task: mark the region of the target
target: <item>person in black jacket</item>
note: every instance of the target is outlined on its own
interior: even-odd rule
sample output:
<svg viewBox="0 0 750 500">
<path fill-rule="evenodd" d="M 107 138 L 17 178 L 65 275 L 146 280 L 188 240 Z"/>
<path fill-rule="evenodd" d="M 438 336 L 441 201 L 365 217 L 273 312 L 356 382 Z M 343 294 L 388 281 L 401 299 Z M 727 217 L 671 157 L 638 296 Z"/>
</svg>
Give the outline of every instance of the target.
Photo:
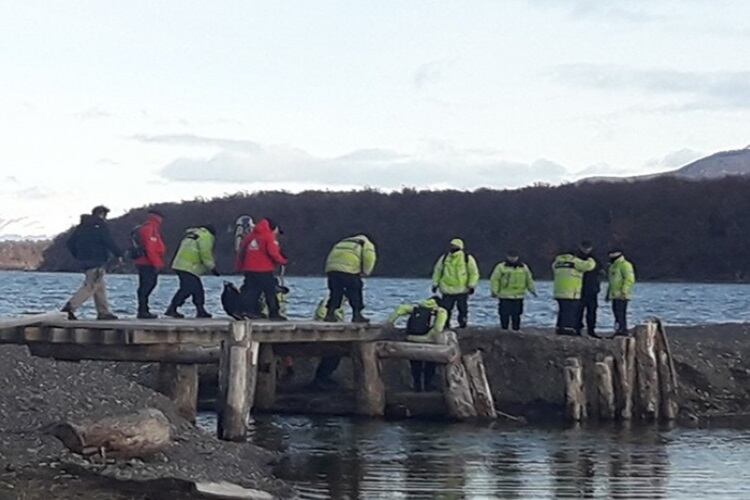
<svg viewBox="0 0 750 500">
<path fill-rule="evenodd" d="M 112 255 L 122 261 L 122 253 L 114 241 L 105 220 L 110 209 L 103 206 L 97 206 L 92 211 L 91 215 L 82 215 L 80 224 L 76 227 L 66 243 L 68 249 L 72 255 L 80 264 L 85 275 L 84 282 L 78 290 L 68 301 L 62 309 L 72 321 L 76 319 L 75 312 L 81 305 L 93 296 L 97 314 L 97 319 L 104 320 L 118 319 L 109 309 L 104 278 L 105 274 L 105 267 Z"/>
<path fill-rule="evenodd" d="M 596 329 L 598 302 L 598 297 L 600 290 L 600 276 L 602 269 L 600 262 L 593 255 L 593 244 L 589 241 L 585 240 L 580 243 L 577 256 L 582 259 L 593 258 L 596 263 L 596 268 L 583 274 L 583 282 L 581 294 L 581 304 L 578 313 L 578 323 L 579 331 L 583 329 L 585 316 L 586 329 L 589 336 L 597 338 Z"/>
</svg>

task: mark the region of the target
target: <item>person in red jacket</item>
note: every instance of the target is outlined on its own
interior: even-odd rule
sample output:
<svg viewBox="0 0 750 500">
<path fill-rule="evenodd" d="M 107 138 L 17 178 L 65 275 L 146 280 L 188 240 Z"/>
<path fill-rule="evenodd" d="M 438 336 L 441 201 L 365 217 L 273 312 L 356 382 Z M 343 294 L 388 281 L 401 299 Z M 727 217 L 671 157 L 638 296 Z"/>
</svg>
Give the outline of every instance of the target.
<svg viewBox="0 0 750 500">
<path fill-rule="evenodd" d="M 149 210 L 146 221 L 135 230 L 135 237 L 139 255 L 134 261 L 138 272 L 139 282 L 137 293 L 138 301 L 138 310 L 137 317 L 141 319 L 153 319 L 158 316 L 151 313 L 149 307 L 149 298 L 157 284 L 159 271 L 164 268 L 164 258 L 166 249 L 161 232 L 161 227 L 163 219 L 163 214 L 156 210 Z"/>
<path fill-rule="evenodd" d="M 243 239 L 238 252 L 236 266 L 237 270 L 244 273 L 244 282 L 241 288 L 241 303 L 244 311 L 252 318 L 261 318 L 261 312 L 259 302 L 260 296 L 263 295 L 268 308 L 269 319 L 278 320 L 286 320 L 279 312 L 279 305 L 276 294 L 277 283 L 274 272 L 278 265 L 287 265 L 287 260 L 281 252 L 276 236 L 282 232 L 273 220 L 267 218 L 260 221 L 247 236 Z"/>
</svg>

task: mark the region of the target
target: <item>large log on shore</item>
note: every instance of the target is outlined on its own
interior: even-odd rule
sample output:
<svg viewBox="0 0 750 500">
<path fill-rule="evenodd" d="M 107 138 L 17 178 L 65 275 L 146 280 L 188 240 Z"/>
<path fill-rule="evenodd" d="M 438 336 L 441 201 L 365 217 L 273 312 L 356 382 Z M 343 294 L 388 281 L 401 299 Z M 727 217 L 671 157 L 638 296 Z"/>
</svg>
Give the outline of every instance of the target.
<svg viewBox="0 0 750 500">
<path fill-rule="evenodd" d="M 580 359 L 576 357 L 570 357 L 565 360 L 565 364 L 563 370 L 564 374 L 565 386 L 566 415 L 568 419 L 575 422 L 579 422 L 585 420 L 587 416 L 586 398 L 583 374 L 583 368 Z"/>
<path fill-rule="evenodd" d="M 460 357 L 457 359 L 443 366 L 443 392 L 449 412 L 449 415 L 454 418 L 460 420 L 476 417 L 477 414 L 466 370 Z M 460 350 L 457 338 L 455 332 L 444 332 L 446 344 L 454 346 L 457 352 L 460 354 Z"/>
<path fill-rule="evenodd" d="M 656 341 L 657 327 L 655 323 L 650 322 L 636 330 L 636 359 L 638 395 L 637 399 L 637 414 L 642 420 L 652 421 L 659 418 L 659 394 L 658 371 L 656 349 Z"/>
<path fill-rule="evenodd" d="M 252 341 L 252 323 L 248 321 L 237 321 L 232 323 L 229 334 L 222 343 L 222 353 L 219 374 L 218 425 L 218 435 L 220 439 L 235 441 L 241 441 L 245 439 L 251 410 L 254 402 L 257 371 L 257 363 L 259 344 Z"/>
<path fill-rule="evenodd" d="M 198 374 L 197 365 L 189 364 L 160 363 L 158 375 L 158 390 L 171 399 L 175 404 L 180 415 L 191 422 L 195 422 L 197 414 L 198 384 Z"/>
<path fill-rule="evenodd" d="M 133 414 L 106 418 L 93 422 L 76 423 L 66 422 L 55 425 L 51 432 L 69 449 L 75 453 L 86 455 L 100 454 L 106 456 L 130 458 L 137 457 L 147 457 L 163 450 L 171 443 L 171 430 L 169 421 L 163 413 L 156 409 L 146 409 Z"/>
<path fill-rule="evenodd" d="M 481 351 L 478 350 L 470 354 L 464 355 L 462 359 L 469 378 L 471 391 L 475 406 L 477 416 L 492 419 L 497 418 L 497 414 L 491 389 L 488 381 Z"/>
<path fill-rule="evenodd" d="M 365 416 L 384 416 L 386 400 L 385 387 L 381 374 L 380 361 L 377 351 L 376 343 L 372 342 L 353 343 L 351 356 L 352 360 L 357 414 Z"/>
<path fill-rule="evenodd" d="M 384 341 L 375 343 L 379 358 L 394 358 L 433 362 L 441 364 L 449 363 L 457 358 L 458 353 L 455 344 L 441 345 L 428 343 L 408 342 Z"/>
</svg>

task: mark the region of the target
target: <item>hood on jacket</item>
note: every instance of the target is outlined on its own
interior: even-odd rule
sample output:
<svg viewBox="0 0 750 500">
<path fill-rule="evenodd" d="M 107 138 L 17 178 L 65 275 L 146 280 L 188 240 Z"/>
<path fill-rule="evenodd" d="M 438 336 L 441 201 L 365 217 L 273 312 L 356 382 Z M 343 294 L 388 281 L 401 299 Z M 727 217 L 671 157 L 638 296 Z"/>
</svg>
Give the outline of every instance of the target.
<svg viewBox="0 0 750 500">
<path fill-rule="evenodd" d="M 264 218 L 253 228 L 252 233 L 259 234 L 270 234 L 272 231 L 271 226 L 268 220 Z"/>
<path fill-rule="evenodd" d="M 422 302 L 421 305 L 422 306 L 431 310 L 435 310 L 439 308 L 440 306 L 439 301 L 438 303 L 438 298 L 434 297 L 430 297 Z"/>
<path fill-rule="evenodd" d="M 163 219 L 163 217 L 155 213 L 149 213 L 147 216 L 146 221 L 147 223 L 151 223 L 157 226 L 161 226 Z"/>
<path fill-rule="evenodd" d="M 465 249 L 465 245 L 463 240 L 459 238 L 455 238 L 450 241 L 450 246 L 453 247 L 463 250 Z"/>
</svg>

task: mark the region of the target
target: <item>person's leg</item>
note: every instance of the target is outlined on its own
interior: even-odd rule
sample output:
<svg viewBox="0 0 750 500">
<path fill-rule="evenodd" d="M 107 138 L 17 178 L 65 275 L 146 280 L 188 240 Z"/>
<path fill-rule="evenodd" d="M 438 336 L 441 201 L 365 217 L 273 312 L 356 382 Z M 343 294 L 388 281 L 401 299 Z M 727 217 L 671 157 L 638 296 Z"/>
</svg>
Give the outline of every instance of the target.
<svg viewBox="0 0 750 500">
<path fill-rule="evenodd" d="M 587 300 L 586 307 L 586 325 L 588 333 L 593 336 L 596 335 L 597 312 L 598 306 L 598 299 L 594 297 Z"/>
<path fill-rule="evenodd" d="M 353 315 L 351 320 L 354 322 L 367 322 L 370 321 L 361 314 L 364 308 L 363 299 L 363 282 L 360 276 L 353 275 L 347 276 L 344 293 L 352 308 Z"/>
<path fill-rule="evenodd" d="M 344 282 L 342 278 L 342 273 L 334 272 L 329 272 L 327 275 L 327 280 L 329 292 L 329 298 L 327 304 L 327 319 L 329 320 L 333 319 L 335 322 L 335 312 L 341 307 L 344 295 Z"/>
<path fill-rule="evenodd" d="M 258 318 L 261 316 L 261 312 L 259 302 L 261 294 L 261 285 L 258 278 L 258 273 L 250 272 L 246 272 L 244 275 L 244 280 L 241 292 L 241 300 L 242 308 L 250 317 Z"/>
<path fill-rule="evenodd" d="M 93 296 L 96 310 L 98 319 L 118 319 L 110 311 L 108 302 L 105 278 L 105 272 L 104 268 L 98 268 L 97 271 L 94 286 L 94 291 Z"/>
<path fill-rule="evenodd" d="M 277 319 L 281 319 L 280 311 L 280 307 L 276 293 L 277 282 L 272 272 L 267 273 L 263 273 L 259 276 L 261 284 L 261 290 L 265 300 L 266 306 L 267 304 L 269 318 Z"/>
<path fill-rule="evenodd" d="M 96 277 L 96 272 L 97 268 L 90 269 L 87 269 L 84 273 L 84 280 L 79 288 L 68 301 L 63 309 L 65 311 L 74 312 L 93 295 L 95 287 Z"/>
<path fill-rule="evenodd" d="M 192 292 L 189 287 L 190 279 L 191 274 L 181 271 L 176 271 L 179 282 L 179 287 L 172 299 L 165 315 L 178 318 L 183 317 L 178 311 L 178 310 L 192 294 Z"/>
<path fill-rule="evenodd" d="M 137 293 L 138 301 L 138 316 L 143 318 L 152 317 L 149 305 L 149 298 L 156 286 L 158 277 L 158 271 L 152 266 L 137 266 L 139 282 Z"/>
<path fill-rule="evenodd" d="M 615 299 L 612 303 L 613 312 L 615 320 L 615 332 L 618 334 L 623 334 L 627 333 L 627 319 L 626 317 L 627 301 Z"/>
<path fill-rule="evenodd" d="M 468 300 L 469 296 L 468 293 L 458 295 L 456 301 L 458 312 L 458 322 L 460 328 L 466 328 L 468 323 Z"/>
<path fill-rule="evenodd" d="M 422 392 L 423 388 L 423 368 L 424 362 L 422 361 L 412 360 L 410 361 L 412 380 L 413 384 L 413 388 L 415 392 Z"/>
<path fill-rule="evenodd" d="M 622 329 L 624 334 L 627 334 L 628 330 L 627 310 L 628 308 L 629 301 L 627 300 L 623 300 L 622 303 L 621 315 L 621 319 Z"/>
<path fill-rule="evenodd" d="M 577 326 L 578 330 L 582 330 L 584 325 L 584 317 L 588 311 L 588 299 L 583 298 L 581 301 L 581 305 L 578 310 L 577 315 Z"/>
<path fill-rule="evenodd" d="M 446 328 L 450 328 L 451 324 L 452 314 L 453 309 L 456 303 L 456 295 L 447 294 L 443 294 L 440 302 L 440 306 L 444 308 L 447 312 Z"/>
<path fill-rule="evenodd" d="M 437 365 L 432 362 L 424 362 L 423 370 L 423 374 L 424 388 L 425 392 L 430 392 L 436 390 L 436 387 L 434 383 L 434 377 Z"/>
<path fill-rule="evenodd" d="M 510 317 L 508 303 L 507 299 L 500 299 L 499 304 L 499 311 L 501 327 L 504 330 L 508 330 L 510 322 Z"/>
<path fill-rule="evenodd" d="M 190 284 L 192 295 L 192 300 L 196 309 L 196 318 L 211 318 L 212 316 L 205 308 L 205 291 L 202 280 L 199 276 L 190 274 Z"/>
<path fill-rule="evenodd" d="M 521 317 L 523 313 L 523 299 L 515 299 L 513 302 L 513 310 L 511 315 L 512 323 L 512 327 L 514 331 L 519 331 L 521 323 Z"/>
</svg>

